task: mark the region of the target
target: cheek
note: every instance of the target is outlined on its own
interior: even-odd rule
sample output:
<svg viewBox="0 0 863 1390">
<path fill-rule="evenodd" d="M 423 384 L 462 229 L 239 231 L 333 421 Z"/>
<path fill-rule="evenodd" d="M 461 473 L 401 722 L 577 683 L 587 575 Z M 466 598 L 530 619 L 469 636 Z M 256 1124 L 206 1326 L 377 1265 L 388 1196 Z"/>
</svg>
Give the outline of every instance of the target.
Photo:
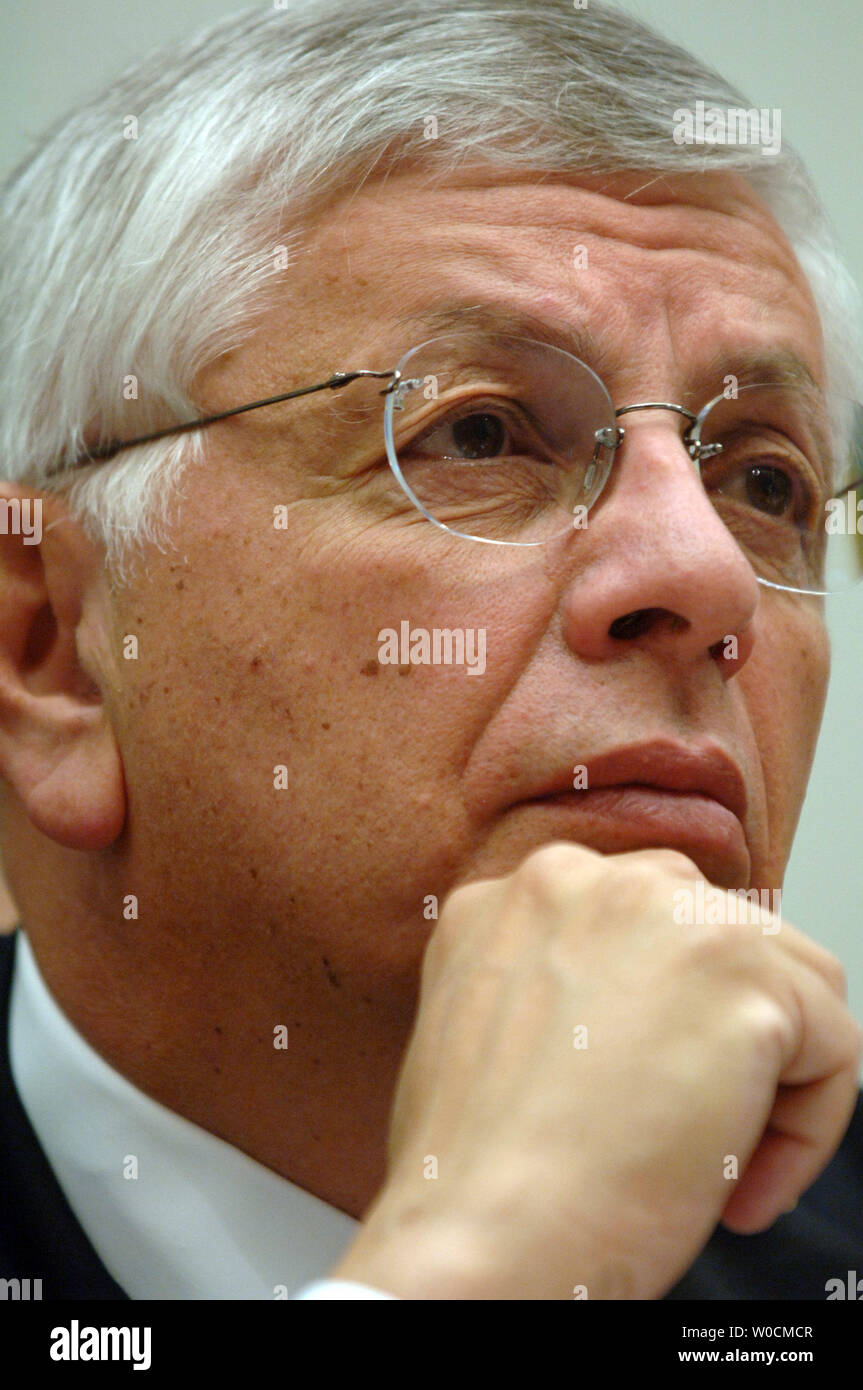
<svg viewBox="0 0 863 1390">
<path fill-rule="evenodd" d="M 439 793 L 443 782 L 458 780 L 474 744 L 518 678 L 548 614 L 530 611 L 517 576 L 505 573 L 495 555 L 495 570 L 475 568 L 476 560 L 465 542 L 456 546 L 416 527 L 393 544 L 371 533 L 336 550 L 321 550 L 298 579 L 296 649 L 304 653 L 301 667 L 293 672 L 305 708 L 314 700 L 329 711 L 322 719 L 345 748 L 355 748 L 365 758 L 373 750 L 377 764 L 388 770 L 391 786 L 395 769 Z"/>
<path fill-rule="evenodd" d="M 139 661 L 128 691 L 123 755 L 136 805 L 159 806 L 159 821 L 172 844 L 178 835 L 206 841 L 213 833 L 209 808 L 218 807 L 220 859 L 278 862 L 283 879 L 328 874 L 337 883 L 351 862 L 390 887 L 424 865 L 449 864 L 468 851 L 474 831 L 464 804 L 464 770 L 478 739 L 517 681 L 548 621 L 550 594 L 538 562 L 445 538 L 420 526 L 397 530 L 308 524 L 293 520 L 287 537 L 261 527 L 252 547 L 240 535 L 209 531 L 205 554 L 189 549 L 189 563 L 164 574 L 161 602 L 150 597 L 140 626 L 134 612 L 124 622 L 142 634 L 142 652 L 158 652 L 158 673 L 150 661 Z M 171 767 L 170 812 L 165 812 L 147 769 Z M 465 660 L 435 663 L 434 632 L 441 633 L 439 656 L 462 651 Z M 287 768 L 286 796 L 275 795 L 274 768 Z"/>
<path fill-rule="evenodd" d="M 788 598 L 781 601 L 789 609 L 784 622 L 777 622 L 769 659 L 773 691 L 777 702 L 776 713 L 787 726 L 785 741 L 790 751 L 799 753 L 799 759 L 807 774 L 812 760 L 825 704 L 830 664 L 829 639 L 821 611 L 814 600 Z M 795 602 L 800 604 L 797 608 L 791 607 Z"/>
<path fill-rule="evenodd" d="M 478 743 L 522 674 L 548 622 L 553 596 L 542 575 L 541 561 L 459 541 L 419 526 L 348 531 L 336 542 L 323 526 L 315 528 L 300 548 L 291 589 L 292 628 L 282 667 L 292 713 L 291 792 L 295 834 L 319 850 L 326 834 L 339 837 L 342 855 L 368 864 L 368 846 L 374 846 L 374 865 L 364 868 L 392 892 L 401 883 L 415 902 L 423 882 L 427 891 L 445 891 L 448 876 L 472 850 L 477 832 L 466 775 Z"/>
<path fill-rule="evenodd" d="M 767 616 L 751 659 L 740 673 L 741 685 L 745 691 L 764 782 L 772 844 L 787 853 L 799 816 L 815 752 L 826 695 L 830 661 L 829 641 L 823 619 L 814 601 L 797 599 L 770 596 L 774 612 Z"/>
</svg>

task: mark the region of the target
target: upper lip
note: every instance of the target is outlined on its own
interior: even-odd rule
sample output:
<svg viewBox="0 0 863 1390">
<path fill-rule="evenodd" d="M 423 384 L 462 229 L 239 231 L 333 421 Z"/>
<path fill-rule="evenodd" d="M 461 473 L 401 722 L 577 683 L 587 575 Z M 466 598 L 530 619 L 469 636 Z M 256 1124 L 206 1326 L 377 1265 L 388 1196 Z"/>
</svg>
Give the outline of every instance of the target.
<svg viewBox="0 0 863 1390">
<path fill-rule="evenodd" d="M 615 748 L 585 761 L 587 790 L 629 784 L 638 784 L 676 792 L 700 793 L 712 797 L 733 813 L 743 823 L 746 814 L 747 796 L 745 780 L 737 763 L 716 744 L 688 745 L 673 740 L 659 739 Z M 573 762 L 564 773 L 534 795 L 535 799 L 573 790 Z"/>
</svg>

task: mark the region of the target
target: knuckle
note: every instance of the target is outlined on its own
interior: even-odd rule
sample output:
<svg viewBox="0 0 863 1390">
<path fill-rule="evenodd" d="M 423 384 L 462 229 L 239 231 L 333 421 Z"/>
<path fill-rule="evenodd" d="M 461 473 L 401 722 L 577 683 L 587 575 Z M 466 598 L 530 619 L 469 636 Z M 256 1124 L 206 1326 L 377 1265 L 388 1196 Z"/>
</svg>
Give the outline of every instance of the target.
<svg viewBox="0 0 863 1390">
<path fill-rule="evenodd" d="M 823 948 L 819 948 L 820 953 L 819 966 L 822 974 L 828 983 L 843 1001 L 847 999 L 847 977 L 845 969 L 837 957 Z"/>
<path fill-rule="evenodd" d="M 512 883 L 518 892 L 552 905 L 557 906 L 583 873 L 589 862 L 601 857 L 586 847 L 565 842 L 553 842 L 542 846 L 527 856 L 512 876 Z"/>
<path fill-rule="evenodd" d="M 614 877 L 609 883 L 621 905 L 634 908 L 643 907 L 648 903 L 661 907 L 667 907 L 670 921 L 672 910 L 674 885 L 679 876 L 676 865 L 662 853 L 655 854 L 636 854 L 616 866 Z"/>
<path fill-rule="evenodd" d="M 757 954 L 764 951 L 760 936 L 744 929 L 731 927 L 726 923 L 714 921 L 685 926 L 682 946 L 690 961 L 697 966 L 714 970 L 741 969 L 751 971 Z"/>
<path fill-rule="evenodd" d="M 800 1021 L 774 997 L 765 992 L 760 992 L 744 1001 L 738 1011 L 737 1025 L 745 1028 L 747 1034 L 761 1049 L 768 1048 L 780 1056 L 787 1055 L 795 1050 L 795 1040 L 803 1029 Z"/>
<path fill-rule="evenodd" d="M 448 954 L 456 942 L 462 940 L 467 932 L 480 918 L 486 909 L 488 901 L 490 885 L 489 881 L 475 881 L 455 888 L 449 893 L 442 904 L 438 920 L 430 936 L 426 951 L 426 959 L 435 960 L 440 954 Z"/>
<path fill-rule="evenodd" d="M 472 916 L 488 896 L 489 880 L 475 880 L 452 889 L 445 899 L 441 909 L 440 921 L 464 915 Z"/>
</svg>

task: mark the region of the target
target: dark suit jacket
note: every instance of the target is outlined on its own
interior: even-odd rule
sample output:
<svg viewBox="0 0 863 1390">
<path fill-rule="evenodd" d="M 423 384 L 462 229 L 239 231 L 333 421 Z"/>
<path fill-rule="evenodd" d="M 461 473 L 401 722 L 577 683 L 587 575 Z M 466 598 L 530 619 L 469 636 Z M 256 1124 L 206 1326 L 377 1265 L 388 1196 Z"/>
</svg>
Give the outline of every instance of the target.
<svg viewBox="0 0 863 1390">
<path fill-rule="evenodd" d="M 671 1299 L 800 1299 L 825 1301 L 827 1280 L 839 1278 L 845 1284 L 850 1270 L 863 1275 L 863 1096 L 859 1096 L 854 1118 L 839 1152 L 820 1178 L 803 1197 L 794 1212 L 781 1218 L 766 1234 L 739 1237 L 719 1228 L 683 1280 L 666 1296 Z M 0 938 L 0 1278 L 41 1279 L 43 1300 L 114 1300 L 128 1297 L 105 1270 L 64 1197 L 31 1126 L 13 1084 L 8 1055 L 8 1012 L 14 937 Z"/>
</svg>

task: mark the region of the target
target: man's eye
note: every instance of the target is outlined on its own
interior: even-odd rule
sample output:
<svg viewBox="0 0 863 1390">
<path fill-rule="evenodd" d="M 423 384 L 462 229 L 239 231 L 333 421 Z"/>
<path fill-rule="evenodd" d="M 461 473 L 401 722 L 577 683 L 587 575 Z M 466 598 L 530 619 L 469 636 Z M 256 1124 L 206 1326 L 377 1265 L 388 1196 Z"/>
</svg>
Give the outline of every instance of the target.
<svg viewBox="0 0 863 1390">
<path fill-rule="evenodd" d="M 500 416 L 489 412 L 473 412 L 440 427 L 422 441 L 423 450 L 432 453 L 440 452 L 449 457 L 459 457 L 469 459 L 486 459 L 500 455 L 505 449 L 508 436 L 507 428 Z"/>
<path fill-rule="evenodd" d="M 730 453 L 718 458 L 713 465 L 706 465 L 703 476 L 708 491 L 718 494 L 729 501 L 744 506 L 754 514 L 806 528 L 814 524 L 819 516 L 818 495 L 820 491 L 816 484 L 811 465 L 800 455 L 799 465 L 796 458 L 772 455 L 758 460 Z"/>
<path fill-rule="evenodd" d="M 536 428 L 532 428 L 526 413 L 517 407 L 508 408 L 497 404 L 471 403 L 437 421 L 424 432 L 402 447 L 406 454 L 417 457 L 473 461 L 521 458 L 548 460 L 548 449 L 543 443 Z"/>
<path fill-rule="evenodd" d="M 794 484 L 788 474 L 778 468 L 758 466 L 748 470 L 744 477 L 744 485 L 747 499 L 755 508 L 777 517 L 788 514 L 794 504 Z"/>
</svg>

